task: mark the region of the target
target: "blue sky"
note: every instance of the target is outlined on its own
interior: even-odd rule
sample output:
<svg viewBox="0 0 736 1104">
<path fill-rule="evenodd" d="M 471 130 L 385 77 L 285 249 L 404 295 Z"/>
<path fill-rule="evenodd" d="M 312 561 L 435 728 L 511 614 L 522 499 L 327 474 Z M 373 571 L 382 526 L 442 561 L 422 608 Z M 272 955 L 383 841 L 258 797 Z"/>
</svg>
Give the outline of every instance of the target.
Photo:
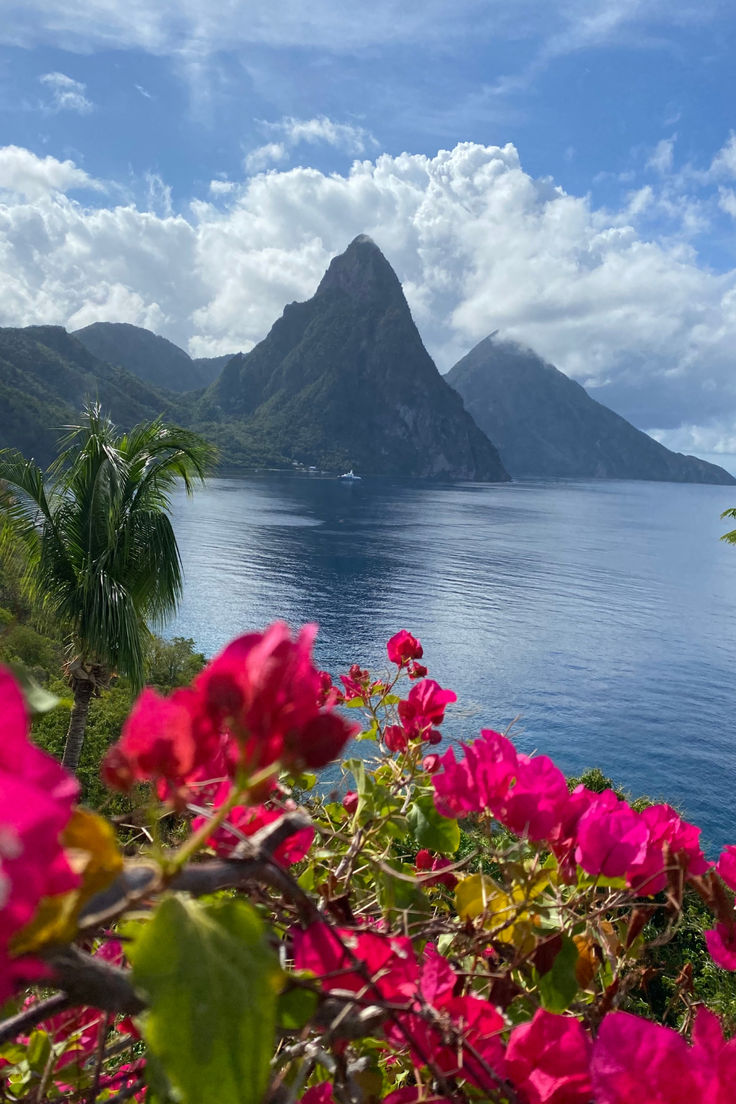
<svg viewBox="0 0 736 1104">
<path fill-rule="evenodd" d="M 101 318 L 147 325 L 199 355 L 249 348 L 264 335 L 286 301 L 311 295 L 329 258 L 361 230 L 372 234 L 396 269 L 426 343 L 442 371 L 494 328 L 533 347 L 590 388 L 594 395 L 674 447 L 731 461 L 736 448 L 736 11 L 728 0 L 455 0 L 374 0 L 370 5 L 334 0 L 208 0 L 3 0 L 0 49 L 0 325 L 51 321 L 75 327 Z"/>
</svg>

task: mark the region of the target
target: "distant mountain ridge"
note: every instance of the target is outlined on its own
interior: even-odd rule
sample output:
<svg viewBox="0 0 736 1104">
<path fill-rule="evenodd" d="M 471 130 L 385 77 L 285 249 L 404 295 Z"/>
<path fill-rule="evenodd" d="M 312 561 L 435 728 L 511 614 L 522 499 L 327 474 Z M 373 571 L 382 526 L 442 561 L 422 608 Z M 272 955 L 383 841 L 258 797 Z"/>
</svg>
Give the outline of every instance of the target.
<svg viewBox="0 0 736 1104">
<path fill-rule="evenodd" d="M 458 394 L 444 381 L 423 345 L 396 274 L 373 240 L 361 234 L 331 263 L 311 300 L 288 305 L 265 339 L 245 355 L 235 356 L 207 391 L 198 410 L 201 418 L 237 420 L 244 435 L 288 459 L 330 470 L 354 469 L 362 474 L 506 482 L 508 476 L 493 445 L 468 414 Z"/>
<path fill-rule="evenodd" d="M 0 447 L 15 447 L 45 465 L 55 453 L 60 427 L 76 423 L 83 403 L 89 399 L 98 399 L 122 427 L 163 414 L 170 416 L 172 410 L 171 397 L 145 383 L 124 369 L 107 364 L 97 359 L 78 341 L 60 326 L 33 326 L 22 328 L 0 328 Z"/>
<path fill-rule="evenodd" d="M 483 340 L 455 365 L 445 378 L 462 396 L 466 406 L 480 426 L 497 445 L 503 461 L 512 476 L 536 476 L 641 479 L 699 483 L 736 484 L 736 479 L 721 467 L 693 457 L 671 451 L 589 396 L 585 389 L 526 347 L 491 336 Z"/>
<path fill-rule="evenodd" d="M 97 322 L 72 332 L 72 336 L 82 343 L 95 357 L 112 365 L 119 365 L 153 386 L 180 393 L 198 390 L 209 386 L 233 354 L 218 357 L 193 359 L 179 346 L 147 329 L 126 323 Z"/>
</svg>

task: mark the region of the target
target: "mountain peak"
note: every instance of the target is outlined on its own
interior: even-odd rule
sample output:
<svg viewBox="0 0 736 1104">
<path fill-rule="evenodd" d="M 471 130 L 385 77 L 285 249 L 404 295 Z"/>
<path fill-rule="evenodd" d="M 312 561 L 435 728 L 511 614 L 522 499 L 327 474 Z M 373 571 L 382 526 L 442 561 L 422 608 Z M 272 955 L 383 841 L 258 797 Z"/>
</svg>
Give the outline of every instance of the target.
<svg viewBox="0 0 736 1104">
<path fill-rule="evenodd" d="M 360 234 L 351 242 L 343 253 L 333 258 L 317 289 L 317 295 L 336 290 L 344 292 L 354 298 L 361 300 L 378 297 L 386 299 L 399 296 L 403 299 L 401 285 L 394 271 L 375 242 L 367 234 Z"/>
</svg>

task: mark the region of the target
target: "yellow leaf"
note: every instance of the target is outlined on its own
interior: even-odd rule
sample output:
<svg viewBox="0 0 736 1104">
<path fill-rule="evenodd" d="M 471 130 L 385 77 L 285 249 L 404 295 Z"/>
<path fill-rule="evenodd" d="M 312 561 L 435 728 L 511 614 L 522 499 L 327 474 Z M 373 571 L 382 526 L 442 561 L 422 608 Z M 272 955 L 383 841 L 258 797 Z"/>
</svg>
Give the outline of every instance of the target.
<svg viewBox="0 0 736 1104">
<path fill-rule="evenodd" d="M 81 884 L 72 892 L 42 899 L 31 921 L 15 935 L 11 943 L 12 954 L 25 954 L 35 952 L 49 945 L 68 942 L 75 937 L 79 912 L 89 899 L 113 882 L 123 869 L 123 857 L 118 847 L 112 826 L 103 818 L 86 810 L 76 808 L 61 837 L 71 867 L 81 878 Z"/>
<path fill-rule="evenodd" d="M 484 917 L 484 926 L 494 932 L 494 937 L 500 941 L 512 944 L 525 951 L 532 950 L 534 943 L 534 929 L 539 923 L 539 917 L 529 910 L 529 903 L 550 884 L 545 872 L 529 887 L 514 886 L 510 893 L 500 887 L 489 877 L 482 874 L 473 875 L 458 882 L 455 893 L 456 908 L 462 920 Z"/>
<path fill-rule="evenodd" d="M 583 934 L 573 936 L 573 940 L 578 952 L 578 957 L 575 967 L 575 974 L 577 982 L 582 989 L 588 989 L 601 964 L 595 952 L 596 946 L 593 940 Z"/>
</svg>

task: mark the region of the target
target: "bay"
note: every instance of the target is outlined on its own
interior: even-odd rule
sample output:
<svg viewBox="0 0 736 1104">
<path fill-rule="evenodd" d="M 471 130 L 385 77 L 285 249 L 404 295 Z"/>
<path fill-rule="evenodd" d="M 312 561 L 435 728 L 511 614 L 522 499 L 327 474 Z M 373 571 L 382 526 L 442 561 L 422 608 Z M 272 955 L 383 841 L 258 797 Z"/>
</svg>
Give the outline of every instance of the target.
<svg viewBox="0 0 736 1104">
<path fill-rule="evenodd" d="M 720 542 L 720 511 L 735 503 L 731 488 L 642 482 L 526 481 L 503 485 L 459 484 L 443 486 L 364 480 L 356 483 L 294 475 L 253 476 L 239 479 L 214 478 L 191 499 L 176 495 L 173 517 L 186 575 L 183 602 L 165 634 L 189 636 L 209 656 L 233 637 L 281 618 L 293 625 L 318 621 L 317 662 L 336 676 L 354 661 L 377 670 L 386 669 L 385 640 L 402 627 L 421 638 L 431 677 L 458 693 L 459 703 L 448 712 L 443 732 L 450 741 L 471 740 L 483 726 L 504 730 L 515 719 L 513 735 L 519 749 L 548 754 L 569 774 L 597 765 L 636 795 L 643 793 L 674 803 L 701 828 L 710 852 L 735 839 L 734 792 L 736 781 L 736 549 Z"/>
</svg>

